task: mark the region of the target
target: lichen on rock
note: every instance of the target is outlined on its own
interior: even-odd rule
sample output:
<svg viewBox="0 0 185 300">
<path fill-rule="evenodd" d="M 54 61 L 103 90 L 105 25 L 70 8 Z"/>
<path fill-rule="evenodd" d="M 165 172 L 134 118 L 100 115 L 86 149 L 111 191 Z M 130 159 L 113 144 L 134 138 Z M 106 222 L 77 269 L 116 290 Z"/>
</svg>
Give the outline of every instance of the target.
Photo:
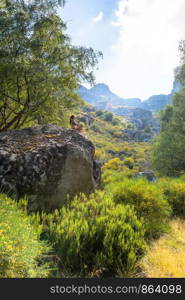
<svg viewBox="0 0 185 300">
<path fill-rule="evenodd" d="M 66 200 L 68 195 L 72 198 L 75 194 L 82 193 L 88 193 L 95 189 L 99 182 L 100 178 L 100 169 L 94 160 L 94 145 L 85 137 L 74 130 L 70 129 L 66 129 L 53 125 L 45 125 L 18 130 L 13 130 L 0 133 L 0 188 L 2 192 L 12 193 L 17 200 L 25 195 L 28 195 L 30 210 L 34 211 L 42 209 L 48 211 L 62 206 Z"/>
</svg>

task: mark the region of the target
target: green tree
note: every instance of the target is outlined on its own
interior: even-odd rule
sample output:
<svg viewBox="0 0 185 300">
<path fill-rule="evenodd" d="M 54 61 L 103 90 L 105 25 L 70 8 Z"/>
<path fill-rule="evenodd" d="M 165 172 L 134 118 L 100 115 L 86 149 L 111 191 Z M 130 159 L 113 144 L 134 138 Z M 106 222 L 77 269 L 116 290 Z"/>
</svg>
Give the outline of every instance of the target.
<svg viewBox="0 0 185 300">
<path fill-rule="evenodd" d="M 1 30 L 0 37 L 0 131 L 17 128 L 31 124 L 36 120 L 40 123 L 52 122 L 61 124 L 62 118 L 65 114 L 67 110 L 78 104 L 80 100 L 76 93 L 78 86 L 81 81 L 94 82 L 94 77 L 92 71 L 96 64 L 101 53 L 95 51 L 91 48 L 77 47 L 72 46 L 70 39 L 65 32 L 66 26 L 57 13 L 57 8 L 59 4 L 64 5 L 64 1 L 48 0 L 33 0 L 29 1 L 21 0 L 10 0 L 6 2 L 6 6 L 0 9 L 0 26 Z"/>
<path fill-rule="evenodd" d="M 180 92 L 174 94 L 173 98 L 172 105 L 168 105 L 161 113 L 161 132 L 159 136 L 154 140 L 153 147 L 153 166 L 161 175 L 176 176 L 183 174 L 185 171 L 185 113 L 185 87 L 184 89 L 185 81 L 185 41 L 180 42 L 181 62 L 181 66 L 177 69 L 176 78 L 180 83 L 182 88 Z"/>
<path fill-rule="evenodd" d="M 110 112 L 106 112 L 104 115 L 104 117 L 105 121 L 112 122 L 113 118 L 113 114 Z"/>
</svg>

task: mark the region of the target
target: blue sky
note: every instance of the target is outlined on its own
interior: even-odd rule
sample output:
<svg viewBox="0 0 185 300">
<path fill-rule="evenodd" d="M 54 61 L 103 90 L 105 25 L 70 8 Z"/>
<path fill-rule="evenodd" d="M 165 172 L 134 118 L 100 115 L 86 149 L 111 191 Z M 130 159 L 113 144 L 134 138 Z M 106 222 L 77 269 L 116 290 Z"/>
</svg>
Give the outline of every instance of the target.
<svg viewBox="0 0 185 300">
<path fill-rule="evenodd" d="M 185 0 L 68 0 L 64 9 L 60 9 L 60 14 L 62 18 L 67 24 L 68 29 L 67 32 L 71 36 L 73 44 L 87 46 L 103 52 L 104 58 L 99 64 L 99 69 L 95 73 L 97 83 L 102 82 L 108 84 L 112 91 L 123 97 L 138 97 L 143 100 L 154 94 L 166 93 L 170 93 L 173 84 L 174 74 L 174 68 L 179 64 L 178 49 L 178 41 L 185 38 Z"/>
</svg>

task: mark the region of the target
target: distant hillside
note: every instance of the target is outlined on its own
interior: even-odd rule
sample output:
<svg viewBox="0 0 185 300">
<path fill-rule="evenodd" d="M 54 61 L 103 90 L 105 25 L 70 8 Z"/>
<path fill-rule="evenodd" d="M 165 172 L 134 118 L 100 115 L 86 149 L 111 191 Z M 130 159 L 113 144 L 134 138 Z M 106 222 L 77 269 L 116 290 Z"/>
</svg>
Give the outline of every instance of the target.
<svg viewBox="0 0 185 300">
<path fill-rule="evenodd" d="M 133 107 L 140 108 L 148 110 L 155 112 L 159 111 L 168 104 L 171 103 L 172 97 L 174 93 L 175 92 L 179 91 L 180 88 L 178 83 L 174 82 L 173 88 L 171 93 L 167 95 L 163 94 L 159 95 L 154 95 L 150 97 L 146 100 L 142 102 L 141 99 L 137 98 L 122 98 L 112 92 L 109 87 L 105 84 L 101 83 L 96 85 L 90 89 L 88 89 L 83 86 L 81 86 L 78 92 L 82 99 L 83 99 L 94 106 L 99 109 L 109 110 L 116 113 L 122 109 L 122 107 Z"/>
<path fill-rule="evenodd" d="M 179 91 L 180 89 L 180 84 L 178 82 L 174 81 L 173 86 L 173 88 L 170 94 L 166 95 L 165 94 L 155 95 L 150 97 L 146 100 L 142 102 L 142 108 L 144 108 L 155 112 L 159 111 L 166 106 L 166 105 L 171 103 L 172 102 L 172 98 L 174 93 Z"/>
<path fill-rule="evenodd" d="M 141 107 L 145 109 L 150 110 L 155 112 L 159 111 L 163 108 L 168 104 L 171 103 L 172 95 L 173 94 L 166 95 L 163 94 L 159 95 L 155 95 L 150 97 L 146 100 L 141 103 Z"/>
<path fill-rule="evenodd" d="M 141 100 L 137 98 L 126 99 L 122 98 L 111 92 L 110 88 L 107 85 L 103 84 L 98 84 L 93 87 L 94 88 L 89 89 L 85 88 L 86 87 L 81 86 L 78 92 L 82 99 L 83 99 L 89 103 L 97 107 L 97 108 L 109 110 L 113 109 L 115 107 L 121 106 L 140 107 L 141 103 Z"/>
</svg>

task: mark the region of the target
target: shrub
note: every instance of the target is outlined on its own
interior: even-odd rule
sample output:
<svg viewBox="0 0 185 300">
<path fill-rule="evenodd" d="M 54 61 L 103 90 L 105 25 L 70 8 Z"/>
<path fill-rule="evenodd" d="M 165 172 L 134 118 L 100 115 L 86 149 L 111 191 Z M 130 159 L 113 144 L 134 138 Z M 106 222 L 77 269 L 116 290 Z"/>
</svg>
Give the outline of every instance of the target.
<svg viewBox="0 0 185 300">
<path fill-rule="evenodd" d="M 114 126 L 119 125 L 119 121 L 118 120 L 114 118 L 112 121 L 112 125 Z"/>
<path fill-rule="evenodd" d="M 122 182 L 124 178 L 132 178 L 134 174 L 138 172 L 139 170 L 138 166 L 136 165 L 131 169 L 124 165 L 124 161 L 123 161 L 118 158 L 115 158 L 108 161 L 103 165 L 102 170 L 102 184 L 105 185 L 112 183 L 117 184 L 118 182 Z"/>
<path fill-rule="evenodd" d="M 124 164 L 125 165 L 130 169 L 132 169 L 134 166 L 134 160 L 130 157 L 126 158 L 125 157 Z"/>
<path fill-rule="evenodd" d="M 117 157 L 115 158 L 114 158 L 105 163 L 103 167 L 103 170 L 111 169 L 114 170 L 118 170 L 123 167 L 123 161 L 122 161 Z"/>
<path fill-rule="evenodd" d="M 104 120 L 110 122 L 112 122 L 113 118 L 113 114 L 110 112 L 106 112 L 104 115 Z"/>
<path fill-rule="evenodd" d="M 114 182 L 115 186 L 118 182 L 122 182 L 124 178 L 132 178 L 135 171 L 137 172 L 138 169 L 134 169 L 130 170 L 125 165 L 121 170 L 121 171 L 109 169 L 105 170 L 103 168 L 102 178 L 101 176 L 102 180 L 101 181 L 103 186 L 105 186 L 109 184 L 113 184 Z"/>
<path fill-rule="evenodd" d="M 31 223 L 31 219 L 20 209 L 18 207 L 16 203 L 5 195 L 0 194 L 0 278 L 9 278 L 42 277 L 47 277 L 49 273 L 47 264 L 42 263 L 43 254 L 49 251 L 50 249 L 46 243 L 39 241 L 39 239 L 41 228 L 37 228 Z"/>
<path fill-rule="evenodd" d="M 135 129 L 135 125 L 131 123 L 128 123 L 126 127 L 126 129 L 130 130 L 134 130 Z"/>
<path fill-rule="evenodd" d="M 101 133 L 101 130 L 99 126 L 98 128 L 98 126 L 94 124 L 90 126 L 90 129 L 96 132 Z"/>
<path fill-rule="evenodd" d="M 60 212 L 61 216 L 56 223 L 51 220 L 46 228 L 47 234 L 54 246 L 60 259 L 62 269 L 76 274 L 80 272 L 80 275 L 88 274 L 88 276 L 106 271 L 123 276 L 127 275 L 133 271 L 137 260 L 141 255 L 145 249 L 144 232 L 142 224 L 137 218 L 132 207 L 128 205 L 115 205 L 110 196 L 104 192 L 99 191 L 94 194 L 91 194 L 88 199 L 84 194 L 75 198 L 70 208 L 62 208 Z"/>
<path fill-rule="evenodd" d="M 95 113 L 97 117 L 100 117 L 105 113 L 101 110 L 97 110 L 96 113 Z"/>
<path fill-rule="evenodd" d="M 167 221 L 171 211 L 170 206 L 164 196 L 162 191 L 158 187 L 153 184 L 149 183 L 144 179 L 140 179 L 136 180 L 126 178 L 121 181 L 111 183 L 106 187 L 113 195 L 114 200 L 116 203 L 133 204 L 139 218 L 143 217 L 144 224 L 146 231 L 146 238 L 153 238 L 158 237 L 161 233 L 166 232 L 167 228 Z"/>
<path fill-rule="evenodd" d="M 182 182 L 181 179 L 177 180 L 171 179 L 160 179 L 158 185 L 163 191 L 168 201 L 172 208 L 173 215 L 176 216 L 180 217 L 185 218 L 185 182 Z"/>
</svg>

